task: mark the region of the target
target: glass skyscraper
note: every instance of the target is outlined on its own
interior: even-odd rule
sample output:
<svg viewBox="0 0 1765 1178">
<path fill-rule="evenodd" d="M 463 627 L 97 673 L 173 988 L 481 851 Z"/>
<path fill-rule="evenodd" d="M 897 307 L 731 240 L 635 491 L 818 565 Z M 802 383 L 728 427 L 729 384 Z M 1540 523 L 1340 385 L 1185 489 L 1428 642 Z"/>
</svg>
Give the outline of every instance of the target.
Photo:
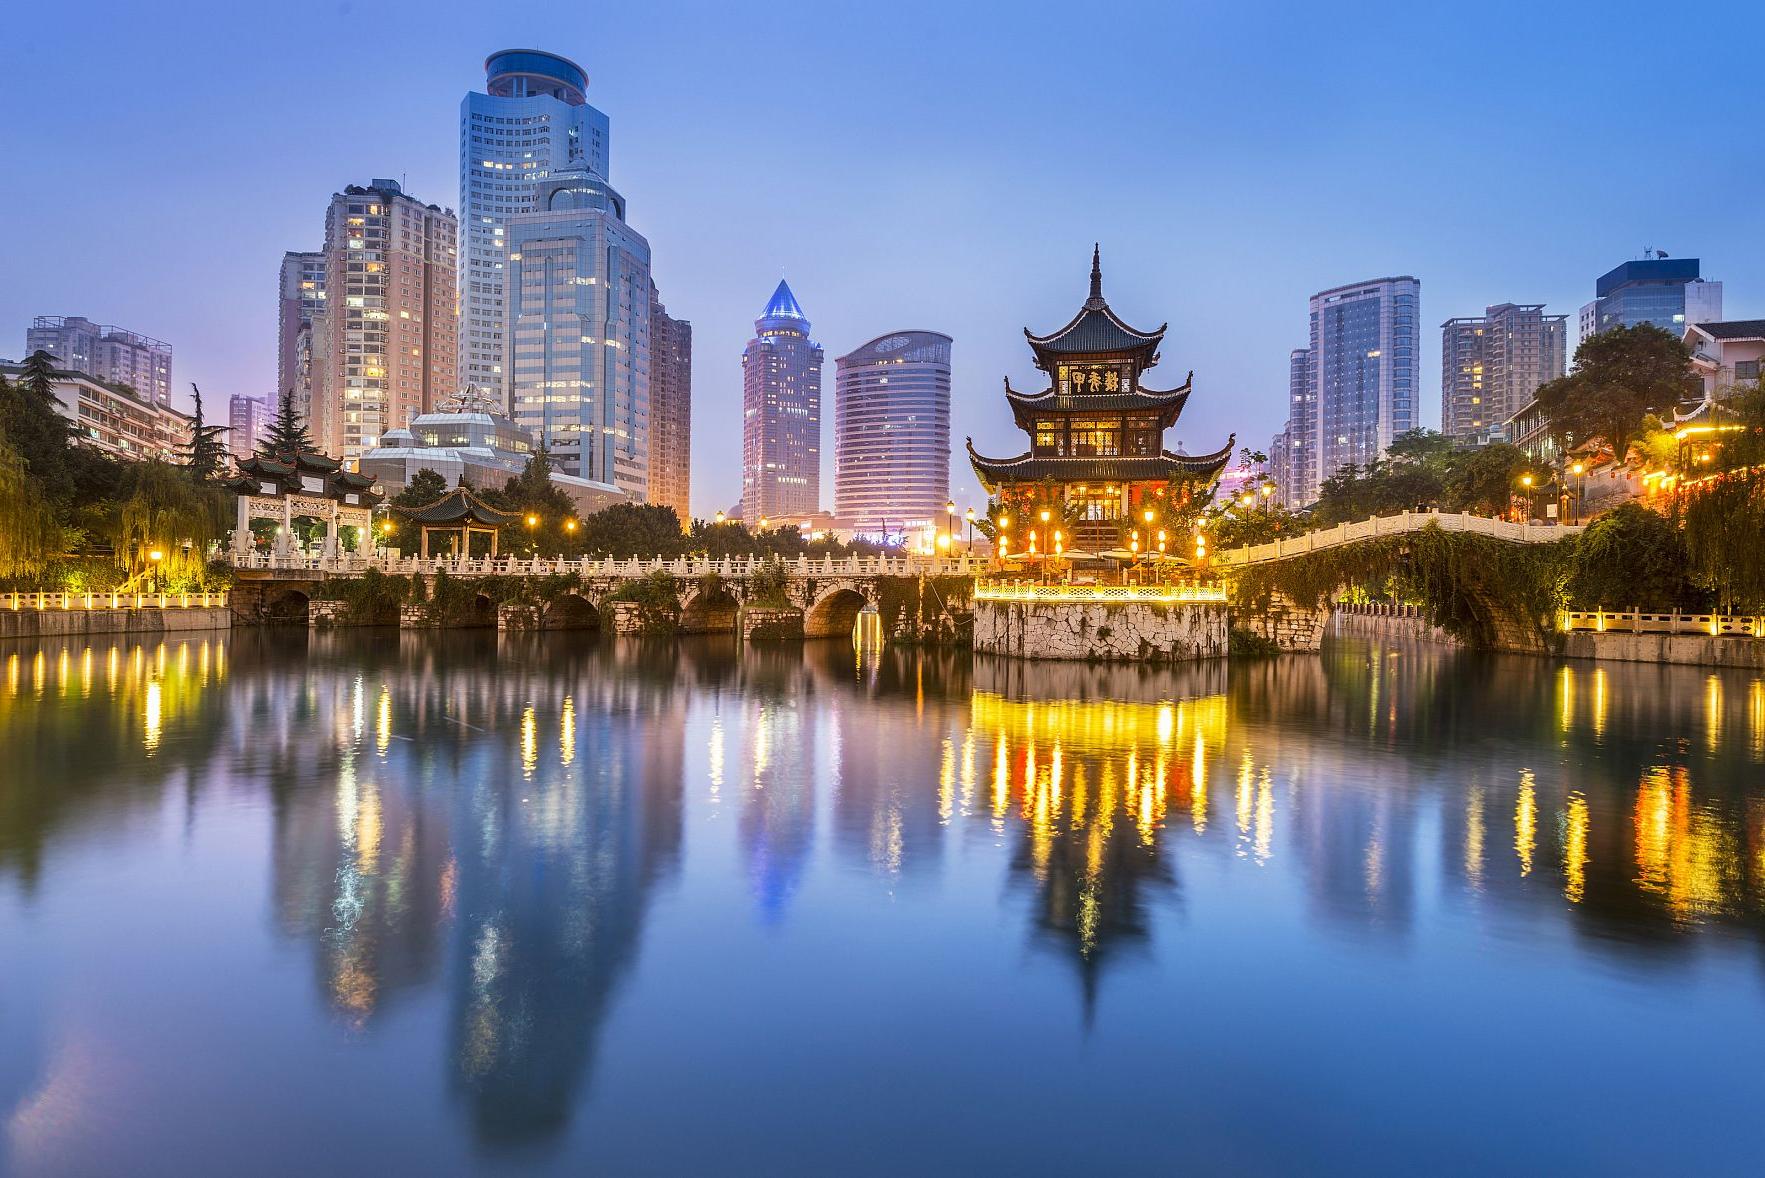
<svg viewBox="0 0 1765 1178">
<path fill-rule="evenodd" d="M 1322 291 L 1310 299 L 1310 363 L 1316 398 L 1316 482 L 1302 488 L 1299 502 L 1312 502 L 1321 483 L 1349 464 L 1364 467 L 1382 454 L 1396 436 L 1418 427 L 1419 281 L 1410 275 L 1369 280 Z"/>
<path fill-rule="evenodd" d="M 1688 324 L 1722 320 L 1722 283 L 1701 279 L 1699 258 L 1651 257 L 1623 263 L 1597 279 L 1595 300 L 1581 309 L 1581 338 L 1619 326 L 1633 327 L 1643 323 L 1654 324 L 1679 337 Z"/>
<path fill-rule="evenodd" d="M 548 449 L 558 471 L 615 487 L 640 502 L 649 496 L 651 272 L 649 243 L 626 223 L 624 199 L 588 167 L 567 165 L 536 185 L 534 208 L 507 216 L 506 284 L 512 389 L 511 417 Z"/>
<path fill-rule="evenodd" d="M 486 92 L 469 92 L 462 101 L 460 116 L 459 382 L 492 393 L 499 401 L 508 398 L 510 383 L 506 357 L 506 222 L 511 215 L 533 209 L 537 184 L 568 163 L 579 162 L 603 180 L 609 176 L 609 119 L 585 101 L 586 71 L 564 57 L 544 52 L 518 49 L 492 54 L 486 61 Z"/>
<path fill-rule="evenodd" d="M 951 376 L 951 337 L 933 331 L 902 331 L 879 337 L 836 359 L 834 454 L 834 515 L 862 532 L 882 534 L 946 524 L 943 511 L 949 495 Z"/>
</svg>

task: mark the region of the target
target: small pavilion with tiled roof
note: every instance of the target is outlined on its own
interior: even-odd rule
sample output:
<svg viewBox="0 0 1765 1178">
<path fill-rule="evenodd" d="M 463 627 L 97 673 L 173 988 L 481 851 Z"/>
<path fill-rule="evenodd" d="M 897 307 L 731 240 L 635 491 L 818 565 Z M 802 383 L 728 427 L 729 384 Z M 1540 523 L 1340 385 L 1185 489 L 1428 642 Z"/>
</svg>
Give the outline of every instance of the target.
<svg viewBox="0 0 1765 1178">
<path fill-rule="evenodd" d="M 1053 552 L 1052 535 L 1030 536 L 1034 524 L 1025 513 L 1051 489 L 1072 529 L 1066 548 L 1154 550 L 1154 536 L 1199 505 L 1198 496 L 1212 485 L 1231 456 L 1236 436 L 1215 452 L 1194 457 L 1164 449 L 1163 433 L 1176 424 L 1192 392 L 1192 371 L 1179 387 L 1163 390 L 1144 387 L 1140 378 L 1157 363 L 1167 324 L 1149 332 L 1136 329 L 1117 316 L 1102 296 L 1100 252 L 1094 248 L 1089 296 L 1073 319 L 1055 332 L 1040 336 L 1024 329 L 1038 368 L 1050 377 L 1048 388 L 1030 395 L 1004 384 L 1016 425 L 1031 437 L 1028 451 L 1004 459 L 982 456 L 968 439 L 969 460 L 984 488 L 994 497 L 999 518 L 1019 518 L 1015 536 L 1001 528 L 1010 547 Z"/>
<path fill-rule="evenodd" d="M 504 511 L 491 506 L 464 487 L 457 487 L 430 504 L 412 509 L 394 509 L 404 520 L 420 528 L 420 557 L 429 558 L 431 534 L 457 539 L 454 556 L 469 556 L 471 551 L 471 540 L 474 535 L 489 535 L 489 555 L 494 558 L 498 553 L 500 528 L 519 521 L 521 513 Z"/>
<path fill-rule="evenodd" d="M 351 551 L 360 554 L 372 551 L 372 510 L 383 499 L 374 489 L 375 477 L 344 469 L 339 461 L 311 449 L 296 452 L 256 453 L 237 460 L 235 475 L 224 482 L 236 495 L 237 520 L 232 544 L 237 554 L 249 551 L 252 541 L 251 521 L 265 520 L 277 523 L 275 551 L 283 556 L 293 551 L 296 519 L 313 519 L 324 526 L 323 556 L 338 556 L 340 540 L 348 538 Z M 353 529 L 353 536 L 342 537 L 342 529 Z"/>
</svg>

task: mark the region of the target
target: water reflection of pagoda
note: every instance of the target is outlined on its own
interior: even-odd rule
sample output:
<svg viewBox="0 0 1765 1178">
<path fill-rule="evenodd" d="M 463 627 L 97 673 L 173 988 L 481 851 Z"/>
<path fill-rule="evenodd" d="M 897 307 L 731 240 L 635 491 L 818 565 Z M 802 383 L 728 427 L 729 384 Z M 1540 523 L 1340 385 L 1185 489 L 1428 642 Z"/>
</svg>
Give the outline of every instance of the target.
<svg viewBox="0 0 1765 1178">
<path fill-rule="evenodd" d="M 1036 364 L 1053 382 L 1036 395 L 1017 392 L 1006 380 L 1006 395 L 1018 427 L 1031 436 L 1031 448 L 1015 458 L 995 459 L 979 455 L 968 438 L 968 454 L 979 479 L 1005 515 L 1039 506 L 1057 506 L 1072 526 L 1077 547 L 1095 550 L 1125 546 L 1134 527 L 1162 528 L 1212 484 L 1230 457 L 1236 435 L 1213 454 L 1190 456 L 1165 450 L 1162 435 L 1176 423 L 1191 393 L 1193 372 L 1180 387 L 1162 391 L 1142 387 L 1141 376 L 1157 364 L 1166 324 L 1148 333 L 1131 327 L 1113 312 L 1102 295 L 1099 252 L 1094 251 L 1089 296 L 1074 319 L 1052 334 L 1038 336 L 1024 329 Z M 1040 536 L 1041 552 L 1053 550 L 1051 536 Z M 1030 541 L 1027 529 L 1011 541 L 1019 546 Z"/>
</svg>

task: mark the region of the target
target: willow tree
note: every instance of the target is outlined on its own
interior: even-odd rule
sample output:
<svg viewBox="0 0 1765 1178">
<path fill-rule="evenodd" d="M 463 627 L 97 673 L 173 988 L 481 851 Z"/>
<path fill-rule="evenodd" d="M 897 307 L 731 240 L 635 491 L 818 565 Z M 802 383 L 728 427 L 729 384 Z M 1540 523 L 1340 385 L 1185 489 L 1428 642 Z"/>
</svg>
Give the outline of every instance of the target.
<svg viewBox="0 0 1765 1178">
<path fill-rule="evenodd" d="M 29 476 L 24 463 L 18 452 L 0 431 L 0 577 L 31 576 L 39 572 L 47 561 L 57 553 L 59 531 L 40 489 Z"/>
<path fill-rule="evenodd" d="M 112 538 L 120 560 L 132 576 L 157 563 L 163 576 L 175 579 L 201 579 L 209 546 L 221 532 L 220 513 L 214 491 L 198 484 L 185 469 L 158 460 L 129 465 L 123 476 L 116 528 Z M 159 561 L 152 560 L 153 551 L 161 554 Z"/>
</svg>

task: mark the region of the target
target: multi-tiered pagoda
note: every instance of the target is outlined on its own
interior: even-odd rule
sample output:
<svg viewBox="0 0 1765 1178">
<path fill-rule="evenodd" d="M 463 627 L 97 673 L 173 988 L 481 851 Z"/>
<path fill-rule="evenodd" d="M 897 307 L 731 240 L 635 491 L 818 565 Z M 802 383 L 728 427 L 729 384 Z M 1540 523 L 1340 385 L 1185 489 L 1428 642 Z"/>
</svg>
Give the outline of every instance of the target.
<svg viewBox="0 0 1765 1178">
<path fill-rule="evenodd" d="M 1089 296 L 1078 314 L 1060 330 L 1040 336 L 1024 329 L 1037 365 L 1052 383 L 1035 395 L 1018 392 L 1006 380 L 1005 391 L 1018 426 L 1031 436 L 1030 449 L 1015 458 L 999 459 L 980 456 L 968 439 L 969 458 L 984 488 L 994 497 L 998 515 L 1016 519 L 1004 528 L 1012 551 L 1023 551 L 1043 509 L 1072 528 L 1063 545 L 1094 551 L 1132 546 L 1143 552 L 1154 551 L 1156 534 L 1191 517 L 1231 456 L 1235 435 L 1219 451 L 1195 457 L 1164 449 L 1163 433 L 1176 423 L 1191 392 L 1192 372 L 1180 387 L 1160 391 L 1141 386 L 1142 375 L 1157 364 L 1166 324 L 1148 333 L 1129 326 L 1112 311 L 1102 295 L 1099 253 L 1094 250 Z M 1040 528 L 1039 551 L 1051 555 L 1055 547 L 1049 526 Z M 1172 550 L 1187 538 L 1172 537 Z"/>
</svg>

